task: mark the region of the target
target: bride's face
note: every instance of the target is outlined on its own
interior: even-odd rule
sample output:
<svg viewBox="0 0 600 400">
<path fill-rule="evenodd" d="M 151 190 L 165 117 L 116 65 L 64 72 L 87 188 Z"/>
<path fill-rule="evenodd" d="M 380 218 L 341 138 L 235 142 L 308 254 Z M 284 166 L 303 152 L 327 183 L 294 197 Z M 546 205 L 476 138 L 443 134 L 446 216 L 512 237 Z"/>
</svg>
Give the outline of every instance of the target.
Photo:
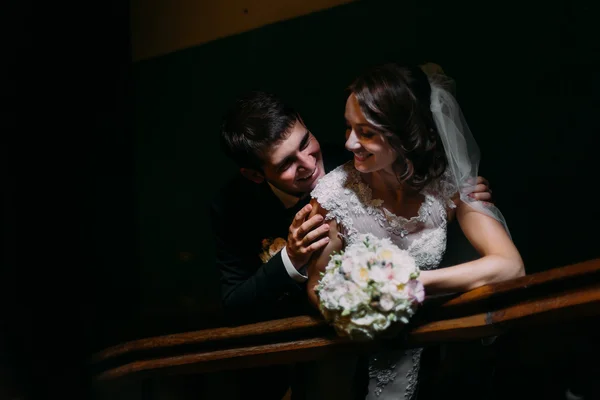
<svg viewBox="0 0 600 400">
<path fill-rule="evenodd" d="M 354 94 L 351 94 L 346 102 L 345 117 L 347 126 L 345 147 L 354 154 L 354 165 L 357 170 L 363 173 L 373 172 L 385 169 L 391 169 L 393 164 L 397 158 L 397 154 L 381 131 L 368 122 L 360 108 L 358 100 Z"/>
</svg>

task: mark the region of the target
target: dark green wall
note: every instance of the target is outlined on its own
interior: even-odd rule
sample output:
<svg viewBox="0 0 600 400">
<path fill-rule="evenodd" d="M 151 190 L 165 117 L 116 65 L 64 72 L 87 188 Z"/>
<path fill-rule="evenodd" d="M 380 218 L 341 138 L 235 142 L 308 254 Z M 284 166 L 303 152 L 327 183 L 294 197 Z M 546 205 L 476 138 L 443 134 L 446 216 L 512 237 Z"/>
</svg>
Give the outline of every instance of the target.
<svg viewBox="0 0 600 400">
<path fill-rule="evenodd" d="M 291 101 L 321 141 L 343 143 L 344 88 L 363 67 L 384 61 L 437 62 L 457 81 L 458 99 L 483 152 L 481 173 L 491 181 L 498 206 L 504 211 L 515 241 L 523 255 L 530 273 L 598 256 L 589 221 L 596 216 L 583 213 L 582 206 L 596 207 L 590 202 L 597 169 L 591 158 L 597 154 L 598 125 L 594 117 L 600 107 L 596 94 L 600 91 L 598 32 L 593 26 L 591 6 L 580 2 L 499 3 L 471 2 L 363 1 L 266 27 L 152 60 L 140 62 L 134 66 L 136 198 L 142 296 L 144 304 L 184 304 L 189 295 L 202 310 L 213 311 L 218 292 L 218 277 L 213 265 L 212 244 L 206 211 L 207 202 L 224 179 L 236 171 L 218 152 L 217 141 L 221 114 L 237 95 L 254 88 L 270 89 Z M 191 261 L 181 262 L 179 252 L 191 252 Z"/>
<path fill-rule="evenodd" d="M 6 85 L 8 110 L 2 144 L 5 177 L 3 181 L 5 254 L 0 271 L 3 319 L 0 331 L 0 370 L 11 372 L 2 380 L 23 391 L 11 397 L 49 398 L 48 393 L 64 393 L 64 381 L 75 399 L 86 398 L 89 350 L 131 338 L 122 333 L 140 307 L 195 304 L 194 310 L 214 311 L 219 288 L 212 260 L 212 245 L 205 212 L 207 202 L 221 180 L 235 169 L 215 152 L 220 115 L 237 94 L 252 88 L 270 89 L 290 98 L 323 141 L 342 140 L 343 89 L 363 66 L 386 60 L 433 61 L 442 65 L 458 82 L 458 97 L 483 151 L 482 173 L 491 180 L 496 200 L 508 219 L 515 240 L 532 272 L 598 256 L 597 150 L 600 74 L 596 1 L 515 2 L 430 2 L 364 1 L 290 21 L 134 65 L 130 71 L 129 15 L 127 2 L 79 2 L 77 9 L 55 3 L 13 2 L 5 13 L 7 61 Z M 178 259 L 182 250 L 195 256 L 186 264 Z M 543 368 L 536 388 L 549 382 Z M 514 371 L 513 357 L 507 356 L 509 370 Z M 167 324 L 171 332 L 181 327 Z M 563 365 L 582 365 L 568 360 Z"/>
</svg>

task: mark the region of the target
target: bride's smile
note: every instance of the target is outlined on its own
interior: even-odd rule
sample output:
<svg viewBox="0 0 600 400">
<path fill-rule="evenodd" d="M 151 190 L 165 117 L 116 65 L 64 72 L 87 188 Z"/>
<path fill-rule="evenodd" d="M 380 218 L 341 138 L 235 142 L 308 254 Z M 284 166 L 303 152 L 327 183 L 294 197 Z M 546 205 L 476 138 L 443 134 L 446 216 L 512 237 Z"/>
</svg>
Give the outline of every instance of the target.
<svg viewBox="0 0 600 400">
<path fill-rule="evenodd" d="M 384 169 L 390 169 L 397 157 L 397 153 L 388 142 L 386 138 L 381 131 L 372 125 L 366 118 L 360 107 L 357 97 L 353 94 L 349 96 L 346 105 L 345 115 L 347 126 L 345 147 L 354 154 L 354 164 L 356 169 L 363 173 L 375 172 Z"/>
</svg>

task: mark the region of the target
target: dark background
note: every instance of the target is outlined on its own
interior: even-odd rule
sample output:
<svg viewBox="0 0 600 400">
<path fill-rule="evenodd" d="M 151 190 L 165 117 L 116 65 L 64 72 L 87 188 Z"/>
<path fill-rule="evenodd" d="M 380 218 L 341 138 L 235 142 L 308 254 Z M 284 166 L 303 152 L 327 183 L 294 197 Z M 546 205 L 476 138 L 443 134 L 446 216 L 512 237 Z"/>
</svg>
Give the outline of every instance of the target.
<svg viewBox="0 0 600 400">
<path fill-rule="evenodd" d="M 6 387 L 36 395 L 71 385 L 66 397 L 86 388 L 81 361 L 93 350 L 166 325 L 176 330 L 189 326 L 212 326 L 219 323 L 218 276 L 214 266 L 206 205 L 224 179 L 236 170 L 216 149 L 220 116 L 236 95 L 255 88 L 272 90 L 290 101 L 322 142 L 343 143 L 344 89 L 364 67 L 385 61 L 436 62 L 457 81 L 457 97 L 482 151 L 481 174 L 491 181 L 496 203 L 504 213 L 529 274 L 598 256 L 596 191 L 600 62 L 596 3 L 589 1 L 517 2 L 512 3 L 436 2 L 361 1 L 266 27 L 165 56 L 131 64 L 128 3 L 113 1 L 41 6 L 28 2 L 10 2 L 3 13 L 3 39 L 8 53 L 3 95 L 8 105 L 3 140 L 5 254 L 2 271 L 2 358 Z M 145 316 L 157 324 L 140 325 Z"/>
<path fill-rule="evenodd" d="M 498 206 L 503 210 L 516 243 L 531 273 L 594 257 L 596 245 L 588 227 L 595 207 L 584 207 L 592 187 L 598 128 L 594 117 L 600 105 L 596 95 L 600 84 L 597 30 L 592 24 L 592 9 L 581 2 L 484 6 L 473 3 L 363 1 L 288 21 L 133 65 L 136 209 L 143 302 L 150 304 L 157 299 L 191 297 L 209 310 L 212 303 L 204 300 L 217 295 L 206 209 L 209 198 L 235 169 L 217 150 L 220 116 L 237 95 L 254 88 L 273 90 L 297 107 L 310 128 L 322 142 L 343 143 L 344 88 L 366 66 L 392 60 L 439 63 L 457 82 L 457 96 L 482 151 L 481 174 L 491 181 Z M 190 253 L 189 261 L 181 262 L 181 252 Z"/>
</svg>

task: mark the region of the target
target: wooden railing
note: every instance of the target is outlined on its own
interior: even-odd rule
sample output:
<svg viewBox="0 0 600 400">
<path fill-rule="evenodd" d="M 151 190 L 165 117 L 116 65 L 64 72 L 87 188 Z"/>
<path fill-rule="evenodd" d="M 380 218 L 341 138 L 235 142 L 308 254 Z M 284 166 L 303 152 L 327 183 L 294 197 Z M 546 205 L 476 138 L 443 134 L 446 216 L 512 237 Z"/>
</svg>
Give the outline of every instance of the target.
<svg viewBox="0 0 600 400">
<path fill-rule="evenodd" d="M 600 258 L 569 266 L 550 270 L 509 281 L 482 287 L 463 294 L 428 299 L 406 331 L 403 339 L 383 340 L 365 343 L 352 342 L 336 336 L 332 328 L 318 317 L 302 316 L 235 327 L 226 327 L 140 339 L 108 348 L 94 355 L 91 360 L 95 381 L 103 382 L 125 377 L 154 374 L 202 373 L 223 370 L 282 364 L 318 359 L 337 352 L 370 352 L 385 343 L 407 347 L 489 337 L 503 334 L 509 330 L 573 320 L 600 315 Z"/>
</svg>

